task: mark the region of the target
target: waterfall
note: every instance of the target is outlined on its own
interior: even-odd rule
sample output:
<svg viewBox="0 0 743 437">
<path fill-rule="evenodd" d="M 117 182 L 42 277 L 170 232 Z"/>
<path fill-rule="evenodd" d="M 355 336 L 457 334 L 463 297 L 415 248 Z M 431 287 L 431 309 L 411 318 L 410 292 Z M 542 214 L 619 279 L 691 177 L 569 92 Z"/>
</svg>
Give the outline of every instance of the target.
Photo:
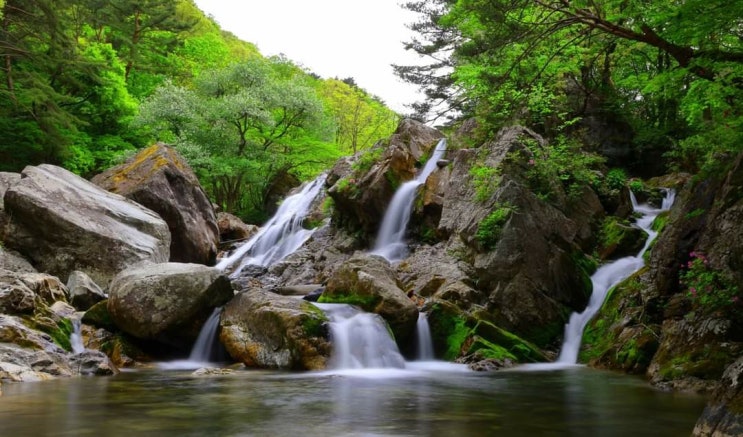
<svg viewBox="0 0 743 437">
<path fill-rule="evenodd" d="M 70 335 L 70 343 L 73 354 L 79 354 L 84 353 L 85 349 L 82 338 L 81 329 L 81 319 L 71 319 L 73 331 Z"/>
<path fill-rule="evenodd" d="M 429 324 L 425 313 L 421 312 L 419 315 L 416 327 L 416 359 L 420 361 L 429 361 L 434 360 L 433 344 Z"/>
<path fill-rule="evenodd" d="M 260 231 L 230 256 L 219 261 L 216 267 L 223 270 L 229 268 L 240 261 L 239 266 L 233 270 L 233 276 L 238 274 L 245 266 L 250 265 L 269 266 L 281 260 L 299 248 L 315 231 L 302 228 L 302 222 L 308 213 L 311 205 L 323 187 L 327 175 L 323 174 L 307 185 L 298 193 L 287 197 L 282 203 L 273 217 L 262 227 Z"/>
<path fill-rule="evenodd" d="M 222 308 L 217 306 L 206 321 L 203 326 L 191 351 L 188 361 L 203 363 L 212 362 L 217 360 L 216 356 L 219 346 L 219 342 L 217 336 L 219 326 L 219 322 Z"/>
<path fill-rule="evenodd" d="M 435 148 L 432 155 L 415 179 L 403 183 L 395 193 L 385 213 L 372 253 L 382 256 L 390 261 L 398 261 L 406 256 L 406 247 L 404 241 L 405 234 L 418 187 L 423 184 L 436 167 L 437 163 L 446 150 L 446 139 L 441 139 Z"/>
<path fill-rule="evenodd" d="M 325 304 L 315 303 L 318 307 L 324 311 L 330 320 L 330 334 L 333 345 L 333 351 L 330 362 L 329 367 L 336 370 L 345 369 L 391 368 L 405 369 L 405 361 L 392 337 L 389 332 L 385 321 L 377 314 L 364 312 L 353 306 L 342 304 Z"/>
<path fill-rule="evenodd" d="M 559 357 L 556 363 L 565 365 L 576 364 L 583 334 L 586 325 L 599 311 L 610 289 L 644 266 L 643 256 L 658 233 L 650 229 L 654 220 L 662 211 L 669 210 L 675 198 L 675 190 L 667 189 L 661 208 L 655 208 L 651 206 L 637 203 L 634 193 L 630 192 L 633 207 L 634 211 L 642 214 L 635 224 L 645 231 L 648 235 L 645 245 L 637 255 L 619 259 L 600 267 L 592 276 L 593 291 L 587 306 L 582 313 L 573 313 L 565 329 L 564 340 Z"/>
</svg>

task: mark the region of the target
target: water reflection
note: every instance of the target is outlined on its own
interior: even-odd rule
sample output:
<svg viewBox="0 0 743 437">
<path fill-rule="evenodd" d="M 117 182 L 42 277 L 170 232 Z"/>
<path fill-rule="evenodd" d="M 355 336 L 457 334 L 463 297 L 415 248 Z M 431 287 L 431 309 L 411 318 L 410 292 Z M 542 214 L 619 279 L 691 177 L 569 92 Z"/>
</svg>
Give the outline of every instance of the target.
<svg viewBox="0 0 743 437">
<path fill-rule="evenodd" d="M 353 374 L 290 373 L 243 371 L 223 376 L 198 377 L 184 371 L 143 371 L 106 378 L 81 378 L 37 383 L 5 384 L 0 402 L 0 435 L 25 436 L 52 435 L 98 436 L 169 435 L 300 435 L 304 437 L 358 435 L 413 436 L 425 435 L 508 436 L 667 436 L 688 435 L 704 405 L 704 398 L 657 392 L 638 379 L 582 368 L 544 372 L 505 372 L 486 374 L 439 370 L 409 370 L 396 372 L 393 376 Z"/>
</svg>

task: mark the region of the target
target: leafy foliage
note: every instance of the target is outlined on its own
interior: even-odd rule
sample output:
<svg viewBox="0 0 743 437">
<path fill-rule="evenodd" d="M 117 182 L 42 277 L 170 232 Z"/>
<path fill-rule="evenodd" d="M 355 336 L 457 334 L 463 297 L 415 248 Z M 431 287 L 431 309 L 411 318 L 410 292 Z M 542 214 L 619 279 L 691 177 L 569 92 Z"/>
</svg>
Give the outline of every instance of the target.
<svg viewBox="0 0 743 437">
<path fill-rule="evenodd" d="M 689 255 L 689 260 L 682 268 L 679 277 L 680 284 L 686 291 L 687 296 L 694 304 L 710 311 L 728 308 L 741 305 L 740 291 L 732 280 L 710 266 L 706 256 L 699 252 L 692 251 Z"/>
<path fill-rule="evenodd" d="M 411 27 L 420 34 L 406 46 L 432 61 L 424 66 L 397 66 L 397 72 L 404 79 L 421 86 L 431 101 L 418 107 L 421 116 L 440 117 L 448 110 L 451 118 L 477 115 L 483 126 L 494 131 L 505 124 L 523 123 L 549 136 L 571 133 L 559 129 L 566 121 L 599 116 L 609 120 L 619 120 L 630 126 L 636 152 L 649 148 L 666 151 L 666 158 L 674 169 L 692 171 L 715 167 L 721 158 L 741 150 L 741 106 L 743 87 L 743 42 L 740 23 L 743 5 L 739 2 L 689 0 L 681 2 L 550 0 L 434 0 L 411 0 L 404 6 L 420 14 L 421 20 Z M 580 120 L 571 132 L 581 135 L 577 129 L 591 124 Z M 434 99 L 439 110 L 432 112 Z"/>
<path fill-rule="evenodd" d="M 497 203 L 494 210 L 479 223 L 475 237 L 476 241 L 486 250 L 491 250 L 495 248 L 500 238 L 502 228 L 510 217 L 512 213 L 516 212 L 516 207 L 509 203 Z"/>
</svg>

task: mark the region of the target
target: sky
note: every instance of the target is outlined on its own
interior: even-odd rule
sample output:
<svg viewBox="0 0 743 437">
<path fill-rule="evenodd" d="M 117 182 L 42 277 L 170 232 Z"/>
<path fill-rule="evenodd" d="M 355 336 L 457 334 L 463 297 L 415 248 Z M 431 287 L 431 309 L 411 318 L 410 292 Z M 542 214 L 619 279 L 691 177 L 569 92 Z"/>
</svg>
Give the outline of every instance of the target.
<svg viewBox="0 0 743 437">
<path fill-rule="evenodd" d="M 391 64 L 411 65 L 420 62 L 417 53 L 403 49 L 403 41 L 409 40 L 414 34 L 405 26 L 415 20 L 416 15 L 401 8 L 397 0 L 194 0 L 198 7 L 216 20 L 223 29 L 231 32 L 241 39 L 255 44 L 264 56 L 282 54 L 295 63 L 324 78 L 353 78 L 358 86 L 383 100 L 390 108 L 401 113 L 411 112 L 404 105 L 421 99 L 415 86 L 405 83 L 394 75 Z"/>
</svg>

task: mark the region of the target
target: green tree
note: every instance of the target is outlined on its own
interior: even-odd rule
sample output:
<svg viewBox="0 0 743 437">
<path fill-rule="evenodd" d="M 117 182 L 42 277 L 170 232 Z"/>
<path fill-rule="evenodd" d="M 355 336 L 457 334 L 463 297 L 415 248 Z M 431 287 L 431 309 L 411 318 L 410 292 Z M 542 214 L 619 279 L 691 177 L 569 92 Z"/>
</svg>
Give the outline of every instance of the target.
<svg viewBox="0 0 743 437">
<path fill-rule="evenodd" d="M 215 201 L 226 210 L 235 212 L 252 221 L 264 221 L 267 198 L 277 178 L 290 173 L 302 177 L 317 173 L 317 166 L 327 164 L 339 155 L 330 142 L 332 133 L 322 131 L 323 108 L 313 89 L 305 84 L 306 79 L 301 74 L 289 74 L 283 60 L 254 58 L 225 68 L 206 72 L 196 81 L 193 90 L 168 83 L 143 103 L 136 124 L 150 128 L 154 136 L 173 141 L 190 160 Z"/>
<path fill-rule="evenodd" d="M 378 139 L 387 137 L 393 132 L 397 125 L 399 117 L 391 110 L 356 86 L 337 79 L 329 79 L 323 83 L 320 92 L 336 122 L 336 142 L 340 148 L 355 154 L 357 151 L 371 147 Z"/>
<path fill-rule="evenodd" d="M 415 1 L 407 4 L 408 8 L 422 12 L 423 19 L 416 27 L 426 32 L 422 41 L 414 41 L 408 46 L 422 54 L 444 59 L 427 67 L 402 67 L 397 69 L 403 77 L 427 85 L 430 95 L 447 100 L 452 108 L 468 113 L 477 112 L 493 127 L 514 120 L 540 126 L 547 131 L 570 120 L 590 103 L 633 119 L 635 127 L 646 126 L 646 132 L 662 132 L 649 141 L 680 142 L 675 151 L 677 160 L 708 161 L 711 154 L 732 149 L 740 142 L 740 96 L 743 80 L 743 48 L 740 23 L 743 5 L 726 2 L 690 0 L 679 2 L 553 0 L 456 0 L 440 0 L 433 2 Z M 725 136 L 724 145 L 700 150 L 700 143 L 714 143 Z M 447 73 L 432 77 L 432 72 L 441 72 L 443 67 L 452 67 Z"/>
</svg>

